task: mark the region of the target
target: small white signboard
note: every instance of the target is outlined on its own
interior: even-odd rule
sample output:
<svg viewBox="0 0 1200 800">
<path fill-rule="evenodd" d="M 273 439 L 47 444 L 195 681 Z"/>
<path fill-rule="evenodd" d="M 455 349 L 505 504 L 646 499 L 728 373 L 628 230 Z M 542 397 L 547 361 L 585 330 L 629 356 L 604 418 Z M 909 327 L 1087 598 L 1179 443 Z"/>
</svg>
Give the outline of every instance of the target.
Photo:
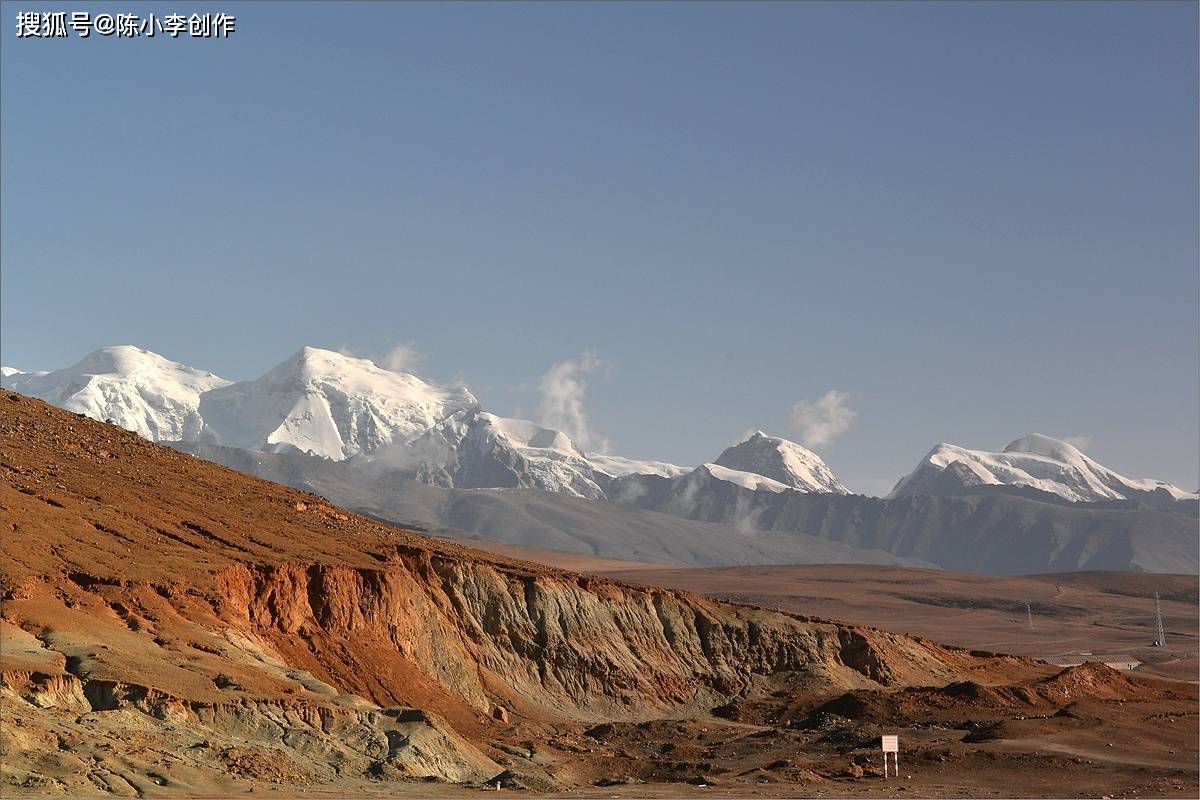
<svg viewBox="0 0 1200 800">
<path fill-rule="evenodd" d="M 889 765 L 888 754 L 892 754 L 895 774 L 898 778 L 899 773 L 898 764 L 898 735 L 885 735 L 881 737 L 881 747 L 883 752 L 884 768 L 884 777 L 888 777 L 888 769 Z"/>
</svg>

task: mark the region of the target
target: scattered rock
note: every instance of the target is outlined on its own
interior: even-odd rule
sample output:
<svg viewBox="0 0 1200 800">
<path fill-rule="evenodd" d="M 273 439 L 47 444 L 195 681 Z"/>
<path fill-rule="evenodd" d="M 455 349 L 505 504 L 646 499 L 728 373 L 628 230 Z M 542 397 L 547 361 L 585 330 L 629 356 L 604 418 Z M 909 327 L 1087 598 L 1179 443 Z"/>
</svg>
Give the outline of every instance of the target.
<svg viewBox="0 0 1200 800">
<path fill-rule="evenodd" d="M 614 727 L 611 723 L 602 723 L 591 728 L 584 732 L 584 735 L 597 741 L 604 742 L 613 735 Z"/>
<path fill-rule="evenodd" d="M 551 781 L 536 775 L 517 773 L 510 769 L 506 769 L 489 780 L 485 784 L 485 788 L 494 788 L 498 786 L 502 789 L 542 792 L 548 791 L 555 786 Z"/>
<path fill-rule="evenodd" d="M 549 740 L 547 743 L 552 748 L 568 752 L 579 753 L 590 752 L 590 748 L 583 746 L 576 741 L 560 737 L 556 737 Z"/>
<path fill-rule="evenodd" d="M 991 725 L 980 727 L 971 731 L 961 740 L 966 743 L 977 743 L 1001 738 L 998 724 Z"/>
<path fill-rule="evenodd" d="M 533 754 L 531 750 L 526 748 L 502 743 L 497 743 L 497 748 L 510 755 L 516 756 L 527 760 L 532 758 Z"/>
<path fill-rule="evenodd" d="M 242 687 L 233 679 L 228 675 L 224 673 L 219 673 L 213 680 L 214 685 L 218 688 L 223 689 L 241 689 Z"/>
<path fill-rule="evenodd" d="M 405 772 L 389 762 L 380 760 L 376 760 L 370 764 L 366 772 L 366 776 L 374 780 L 388 782 L 401 780 L 408 776 Z"/>
</svg>

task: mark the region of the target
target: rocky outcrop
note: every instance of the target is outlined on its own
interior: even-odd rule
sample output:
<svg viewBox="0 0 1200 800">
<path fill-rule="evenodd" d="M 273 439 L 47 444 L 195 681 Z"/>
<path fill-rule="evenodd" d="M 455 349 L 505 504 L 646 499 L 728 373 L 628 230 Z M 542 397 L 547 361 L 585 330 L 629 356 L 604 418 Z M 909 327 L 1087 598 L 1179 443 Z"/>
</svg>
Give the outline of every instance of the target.
<svg viewBox="0 0 1200 800">
<path fill-rule="evenodd" d="M 86 712 L 94 709 L 86 695 L 81 681 L 72 674 L 50 674 L 42 672 L 18 670 L 0 670 L 0 689 L 7 689 L 22 700 L 39 708 L 59 708 L 69 711 Z"/>
<path fill-rule="evenodd" d="M 409 707 L 342 709 L 301 701 L 260 700 L 208 703 L 178 697 L 158 689 L 129 683 L 7 671 L 0 673 L 0 697 L 5 703 L 7 716 L 23 729 L 31 715 L 22 708 L 26 702 L 50 714 L 52 731 L 56 721 L 68 727 L 70 718 L 84 712 L 115 712 L 96 717 L 100 735 L 113 732 L 106 723 L 116 723 L 118 728 L 142 717 L 136 728 L 158 723 L 170 729 L 181 745 L 185 742 L 195 765 L 223 766 L 232 773 L 266 770 L 278 783 L 301 784 L 317 779 L 349 774 L 367 779 L 387 777 L 428 778 L 457 782 L 482 782 L 501 770 L 499 766 L 434 714 Z M 9 736 L 4 751 L 15 760 L 25 755 L 22 736 Z M 327 776 L 312 774 L 312 763 L 329 765 Z M 280 768 L 286 762 L 309 764 L 309 768 Z"/>
<path fill-rule="evenodd" d="M 401 658 L 483 714 L 493 707 L 487 693 L 498 684 L 543 711 L 607 718 L 637 716 L 674 707 L 706 708 L 769 682 L 800 681 L 827 689 L 938 681 L 954 677 L 945 648 L 906 637 L 716 602 L 676 592 L 642 588 L 583 576 L 527 574 L 482 563 L 411 552 L 378 569 L 355 569 L 326 565 L 236 565 L 218 575 L 223 616 L 288 650 L 305 641 L 314 653 L 321 649 L 320 639 L 337 639 L 352 660 L 357 644 L 377 658 L 381 641 Z M 331 683 L 340 684 L 345 673 L 325 673 Z"/>
</svg>

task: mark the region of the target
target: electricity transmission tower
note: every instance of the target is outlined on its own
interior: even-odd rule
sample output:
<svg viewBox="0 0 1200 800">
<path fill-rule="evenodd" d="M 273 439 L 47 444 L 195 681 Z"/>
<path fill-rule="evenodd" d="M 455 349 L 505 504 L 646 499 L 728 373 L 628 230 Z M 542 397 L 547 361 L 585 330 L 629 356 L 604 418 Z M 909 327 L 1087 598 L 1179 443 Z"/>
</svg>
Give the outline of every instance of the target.
<svg viewBox="0 0 1200 800">
<path fill-rule="evenodd" d="M 1155 593 L 1155 619 L 1156 631 L 1154 640 L 1151 646 L 1160 647 L 1165 646 L 1165 632 L 1162 618 L 1160 597 L 1157 591 Z"/>
</svg>

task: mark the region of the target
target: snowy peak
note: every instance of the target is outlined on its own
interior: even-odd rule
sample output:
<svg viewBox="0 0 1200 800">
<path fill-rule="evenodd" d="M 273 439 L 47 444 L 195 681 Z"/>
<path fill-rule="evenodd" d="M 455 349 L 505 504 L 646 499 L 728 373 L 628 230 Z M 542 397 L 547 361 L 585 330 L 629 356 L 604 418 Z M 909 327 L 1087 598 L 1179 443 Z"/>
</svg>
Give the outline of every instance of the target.
<svg viewBox="0 0 1200 800">
<path fill-rule="evenodd" d="M 1067 442 L 1037 433 L 1032 433 L 1017 439 L 1004 448 L 1003 453 L 1024 453 L 1038 455 L 1064 462 L 1072 462 L 1091 461 L 1079 449 Z"/>
<path fill-rule="evenodd" d="M 670 478 L 681 476 L 691 471 L 691 468 L 660 461 L 631 459 L 618 456 L 594 453 L 588 453 L 587 457 L 594 467 L 601 472 L 613 478 L 617 478 L 633 475 L 649 475 Z"/>
<path fill-rule="evenodd" d="M 1196 497 L 1172 485 L 1161 481 L 1128 478 L 1096 462 L 1070 443 L 1037 433 L 1018 438 L 998 453 L 969 449 L 946 443 L 935 446 L 913 472 L 900 481 L 888 497 L 947 494 L 976 486 L 1002 486 L 1027 487 L 1058 495 L 1073 502 L 1087 502 L 1138 498 L 1149 494 L 1164 495 L 1177 500 Z"/>
<path fill-rule="evenodd" d="M 784 492 L 794 487 L 752 471 L 740 470 L 730 468 L 714 463 L 707 463 L 699 466 L 689 474 L 686 480 L 693 483 L 697 480 L 716 480 L 734 484 L 743 488 L 755 491 L 763 490 L 773 493 Z"/>
<path fill-rule="evenodd" d="M 55 381 L 68 375 L 83 377 L 92 377 L 118 379 L 136 383 L 167 382 L 185 386 L 196 391 L 205 391 L 216 386 L 230 383 L 210 372 L 196 369 L 168 359 L 151 351 L 128 345 L 101 348 L 89 354 L 73 366 L 51 373 L 39 373 L 43 377 L 55 376 Z"/>
<path fill-rule="evenodd" d="M 204 424 L 198 414 L 199 398 L 204 392 L 227 385 L 228 381 L 209 372 L 191 368 L 147 350 L 131 346 L 115 346 L 96 350 L 71 367 L 47 373 L 19 373 L 4 375 L 4 385 L 72 411 L 102 420 L 110 420 L 149 439 L 162 440 L 184 439 L 196 436 Z"/>
<path fill-rule="evenodd" d="M 685 473 L 686 469 L 661 462 L 636 461 L 619 457 L 582 453 L 565 433 L 525 420 L 506 418 L 476 410 L 456 414 L 413 442 L 381 451 L 373 460 L 381 466 L 409 473 L 418 480 L 441 486 L 464 488 L 528 488 L 594 499 L 604 499 L 613 481 L 624 476 L 652 476 L 673 477 Z"/>
<path fill-rule="evenodd" d="M 463 387 L 435 387 L 410 374 L 388 371 L 368 360 L 308 346 L 257 379 L 230 385 L 204 395 L 199 412 L 206 422 L 205 438 L 217 444 L 254 449 L 279 450 L 293 448 L 337 461 L 367 453 L 384 446 L 413 440 L 454 413 L 479 407 L 475 397 Z"/>
<path fill-rule="evenodd" d="M 337 461 L 356 459 L 436 485 L 464 488 L 529 488 L 601 499 L 618 483 L 623 497 L 634 484 L 693 476 L 699 484 L 727 483 L 754 490 L 848 493 L 820 458 L 800 445 L 759 432 L 744 442 L 726 450 L 716 462 L 694 470 L 672 464 L 582 452 L 565 433 L 530 422 L 486 413 L 466 388 L 434 386 L 413 375 L 384 369 L 370 360 L 306 346 L 255 380 L 233 383 L 135 347 L 113 347 L 95 351 L 73 367 L 46 375 L 5 369 L 4 385 L 102 420 L 111 420 L 150 439 L 197 441 L 252 450 L 279 451 L 295 450 Z"/>
<path fill-rule="evenodd" d="M 147 350 L 128 345 L 101 348 L 90 353 L 70 369 L 78 373 L 100 375 L 111 375 L 128 377 L 143 376 L 174 372 L 184 376 L 200 376 L 208 378 L 215 378 L 212 374 L 190 368 Z"/>
<path fill-rule="evenodd" d="M 592 465 L 563 432 L 543 427 L 529 421 L 506 418 L 473 409 L 454 414 L 412 441 L 381 449 L 368 460 L 380 468 L 408 474 L 417 480 L 439 486 L 463 488 L 528 488 L 595 499 L 605 496 Z"/>
<path fill-rule="evenodd" d="M 514 447 L 530 449 L 556 450 L 583 458 L 583 454 L 577 449 L 571 439 L 561 431 L 542 427 L 528 420 L 505 418 L 482 411 L 478 416 L 480 422 L 489 428 L 495 437 L 502 438 Z"/>
<path fill-rule="evenodd" d="M 411 374 L 386 370 L 368 359 L 351 356 L 329 350 L 306 346 L 255 381 L 285 388 L 323 384 L 335 384 L 357 393 L 396 397 L 406 401 L 425 398 L 445 392 L 457 393 L 475 403 L 475 398 L 464 388 L 445 390 L 427 383 Z"/>
<path fill-rule="evenodd" d="M 818 455 L 796 443 L 757 431 L 746 440 L 725 450 L 715 461 L 716 465 L 732 470 L 762 476 L 787 488 L 806 492 L 850 494 Z"/>
<path fill-rule="evenodd" d="M 522 487 L 594 498 L 637 498 L 675 486 L 691 498 L 698 486 L 724 496 L 731 485 L 758 492 L 850 493 L 818 455 L 796 443 L 758 431 L 698 468 L 582 452 L 565 433 L 532 422 L 487 414 L 467 388 L 437 386 L 410 374 L 386 370 L 370 360 L 306 346 L 259 378 L 235 383 L 131 345 L 98 349 L 70 367 L 52 372 L 27 372 L 6 366 L 0 376 L 3 386 L 93 418 L 111 421 L 154 441 L 199 441 L 252 450 L 295 450 L 338 461 L 355 459 L 438 485 L 471 488 Z M 959 494 L 974 487 L 1023 487 L 1056 494 L 1070 501 L 1141 499 L 1150 502 L 1193 499 L 1198 496 L 1161 481 L 1128 478 L 1103 466 L 1067 442 L 1034 433 L 1016 439 L 1000 452 L 973 450 L 947 443 L 936 445 L 888 496 Z"/>
<path fill-rule="evenodd" d="M 795 492 L 850 494 L 817 455 L 793 442 L 757 431 L 743 442 L 726 449 L 715 462 L 701 464 L 692 470 L 665 464 L 670 469 L 653 472 L 643 469 L 615 476 L 608 488 L 609 496 L 616 500 L 691 518 L 727 517 L 748 531 L 756 527 L 755 516 L 770 500 L 770 496 Z"/>
</svg>

